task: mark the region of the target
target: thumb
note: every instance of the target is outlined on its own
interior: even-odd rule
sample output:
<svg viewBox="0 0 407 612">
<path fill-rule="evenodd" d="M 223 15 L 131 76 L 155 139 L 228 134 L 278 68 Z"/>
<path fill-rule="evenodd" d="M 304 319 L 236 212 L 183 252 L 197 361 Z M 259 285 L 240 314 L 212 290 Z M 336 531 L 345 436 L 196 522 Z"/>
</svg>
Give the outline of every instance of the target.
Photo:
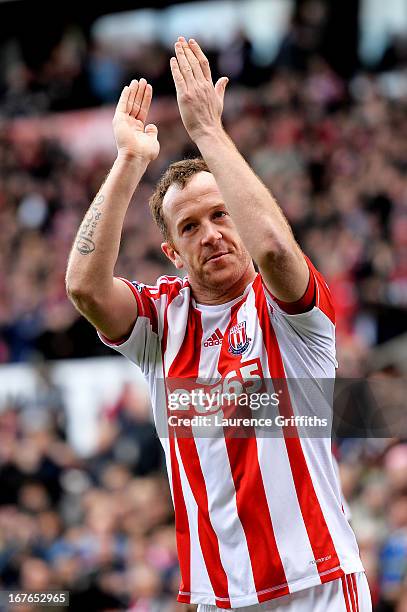
<svg viewBox="0 0 407 612">
<path fill-rule="evenodd" d="M 223 102 L 226 87 L 229 81 L 228 77 L 222 77 L 216 82 L 215 87 L 216 94 L 217 93 L 220 97 L 223 104 Z"/>
<path fill-rule="evenodd" d="M 158 129 L 156 125 L 154 124 L 148 124 L 147 126 L 146 124 L 144 131 L 149 134 L 158 134 Z"/>
</svg>

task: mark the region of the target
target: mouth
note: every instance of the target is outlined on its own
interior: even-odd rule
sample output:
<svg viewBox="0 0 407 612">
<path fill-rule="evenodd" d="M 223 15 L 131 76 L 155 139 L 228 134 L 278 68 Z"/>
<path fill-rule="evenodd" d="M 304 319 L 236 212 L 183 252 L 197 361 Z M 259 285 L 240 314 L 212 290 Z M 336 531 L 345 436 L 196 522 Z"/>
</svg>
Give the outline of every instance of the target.
<svg viewBox="0 0 407 612">
<path fill-rule="evenodd" d="M 205 263 L 212 261 L 216 261 L 220 260 L 230 253 L 228 252 L 219 252 L 221 253 L 217 253 L 211 256 L 205 260 Z"/>
</svg>

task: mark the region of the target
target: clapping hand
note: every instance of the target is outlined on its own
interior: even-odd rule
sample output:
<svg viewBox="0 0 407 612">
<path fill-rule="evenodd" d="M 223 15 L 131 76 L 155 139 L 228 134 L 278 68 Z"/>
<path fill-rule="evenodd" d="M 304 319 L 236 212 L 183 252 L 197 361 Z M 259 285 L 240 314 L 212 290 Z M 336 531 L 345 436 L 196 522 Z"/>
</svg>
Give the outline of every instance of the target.
<svg viewBox="0 0 407 612">
<path fill-rule="evenodd" d="M 179 37 L 175 45 L 175 57 L 171 58 L 170 66 L 176 89 L 178 105 L 183 123 L 192 140 L 196 142 L 201 135 L 210 134 L 214 131 L 223 129 L 221 119 L 223 109 L 225 89 L 228 82 L 228 77 L 221 77 L 214 86 L 208 60 L 196 41 L 190 38 L 188 43 L 184 37 Z"/>
<path fill-rule="evenodd" d="M 119 156 L 129 160 L 137 160 L 148 163 L 158 157 L 160 146 L 157 138 L 158 132 L 156 125 L 152 124 L 145 125 L 146 119 L 150 108 L 152 97 L 152 88 L 143 77 L 139 80 L 132 80 L 129 86 L 124 87 L 117 105 L 113 121 L 114 134 Z"/>
</svg>

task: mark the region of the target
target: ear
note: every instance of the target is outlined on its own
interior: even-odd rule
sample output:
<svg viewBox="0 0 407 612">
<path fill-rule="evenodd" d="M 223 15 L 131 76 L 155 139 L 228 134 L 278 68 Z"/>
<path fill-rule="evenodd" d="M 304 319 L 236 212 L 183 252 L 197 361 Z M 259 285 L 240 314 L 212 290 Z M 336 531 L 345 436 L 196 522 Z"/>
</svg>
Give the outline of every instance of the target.
<svg viewBox="0 0 407 612">
<path fill-rule="evenodd" d="M 180 256 L 173 246 L 170 242 L 163 242 L 161 245 L 161 249 L 166 256 L 174 265 L 177 269 L 181 269 L 185 266 Z"/>
</svg>

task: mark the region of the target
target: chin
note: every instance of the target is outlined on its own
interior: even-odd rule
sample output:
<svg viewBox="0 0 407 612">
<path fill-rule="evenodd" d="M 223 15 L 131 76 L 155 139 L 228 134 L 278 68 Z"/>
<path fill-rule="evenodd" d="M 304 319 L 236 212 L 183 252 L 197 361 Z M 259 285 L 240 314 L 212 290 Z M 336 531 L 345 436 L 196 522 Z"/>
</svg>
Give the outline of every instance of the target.
<svg viewBox="0 0 407 612">
<path fill-rule="evenodd" d="M 233 285 L 242 275 L 244 272 L 243 270 L 239 270 L 234 266 L 230 266 L 213 270 L 209 273 L 205 274 L 205 283 L 209 286 L 216 286 L 223 285 L 226 289 L 229 285 Z"/>
</svg>

